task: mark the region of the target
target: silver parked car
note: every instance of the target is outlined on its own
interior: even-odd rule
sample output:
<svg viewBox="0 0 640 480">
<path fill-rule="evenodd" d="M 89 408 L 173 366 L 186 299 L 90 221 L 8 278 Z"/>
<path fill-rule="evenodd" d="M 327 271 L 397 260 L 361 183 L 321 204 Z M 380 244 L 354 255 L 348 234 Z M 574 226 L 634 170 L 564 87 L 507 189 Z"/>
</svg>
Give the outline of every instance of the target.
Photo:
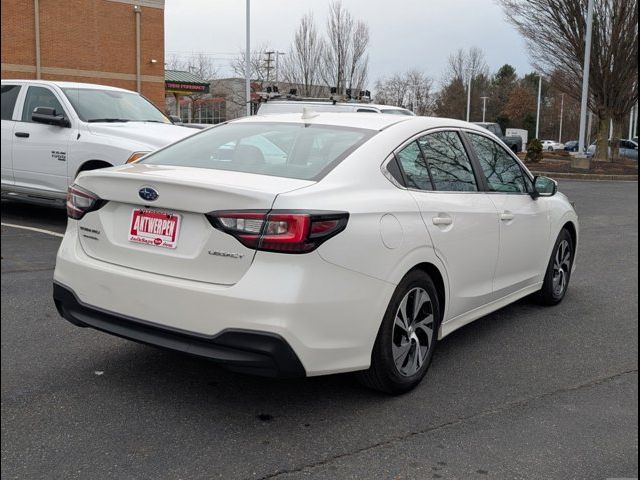
<svg viewBox="0 0 640 480">
<path fill-rule="evenodd" d="M 620 140 L 620 156 L 626 158 L 638 161 L 638 145 L 637 141 L 631 140 Z M 587 157 L 591 158 L 594 156 L 596 149 L 596 143 L 590 145 L 587 151 Z M 611 148 L 609 146 L 609 151 Z"/>
</svg>

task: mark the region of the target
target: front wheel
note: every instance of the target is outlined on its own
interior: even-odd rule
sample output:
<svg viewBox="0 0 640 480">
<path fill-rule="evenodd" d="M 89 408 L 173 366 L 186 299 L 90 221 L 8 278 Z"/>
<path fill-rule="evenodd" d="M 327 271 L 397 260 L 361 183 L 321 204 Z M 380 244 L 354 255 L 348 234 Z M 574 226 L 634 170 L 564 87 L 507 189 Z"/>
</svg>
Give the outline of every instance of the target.
<svg viewBox="0 0 640 480">
<path fill-rule="evenodd" d="M 437 341 L 440 319 L 440 307 L 436 288 L 429 275 L 422 271 L 412 271 L 401 281 L 393 295 L 384 317 L 373 348 L 371 365 L 369 369 L 359 374 L 360 381 L 367 387 L 392 394 L 399 394 L 407 392 L 419 384 L 429 368 Z"/>
<path fill-rule="evenodd" d="M 564 228 L 555 243 L 553 252 L 547 267 L 542 289 L 538 292 L 537 297 L 538 301 L 545 305 L 557 305 L 563 300 L 567 292 L 571 276 L 573 264 L 573 255 L 574 249 L 573 240 L 569 232 Z"/>
</svg>

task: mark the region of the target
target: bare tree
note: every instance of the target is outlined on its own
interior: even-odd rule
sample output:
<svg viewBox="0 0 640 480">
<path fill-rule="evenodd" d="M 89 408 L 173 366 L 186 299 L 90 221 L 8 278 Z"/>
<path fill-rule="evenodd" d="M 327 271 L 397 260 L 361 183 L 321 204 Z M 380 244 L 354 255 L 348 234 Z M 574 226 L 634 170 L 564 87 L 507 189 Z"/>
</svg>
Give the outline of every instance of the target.
<svg viewBox="0 0 640 480">
<path fill-rule="evenodd" d="M 265 61 L 265 52 L 272 50 L 268 43 L 264 43 L 251 51 L 250 56 L 250 72 L 251 80 L 261 84 L 267 81 L 269 67 Z M 230 65 L 233 72 L 237 77 L 244 78 L 246 74 L 245 69 L 245 51 L 240 52 L 231 60 Z"/>
<path fill-rule="evenodd" d="M 432 95 L 433 82 L 425 73 L 417 70 L 411 70 L 404 73 L 397 73 L 387 78 L 379 79 L 375 85 L 375 98 L 377 103 L 388 105 L 400 106 L 410 108 L 418 115 L 430 115 L 433 111 L 433 93 Z"/>
<path fill-rule="evenodd" d="M 341 0 L 335 0 L 330 5 L 329 17 L 327 21 L 327 38 L 323 58 L 322 78 L 327 86 L 337 88 L 339 93 L 344 93 L 347 88 L 352 89 L 355 93 L 364 88 L 367 79 L 369 58 L 367 52 L 369 41 L 369 29 L 366 23 L 355 20 L 349 11 L 344 8 Z"/>
<path fill-rule="evenodd" d="M 350 89 L 357 92 L 364 89 L 368 75 L 368 67 L 369 57 L 367 51 L 370 39 L 369 30 L 367 24 L 361 21 L 357 21 L 352 36 L 348 59 L 347 84 Z"/>
<path fill-rule="evenodd" d="M 454 80 L 458 80 L 467 85 L 470 76 L 488 76 L 489 70 L 483 50 L 476 47 L 472 47 L 467 51 L 460 49 L 449 56 L 447 69 L 444 76 L 446 82 L 451 84 Z"/>
<path fill-rule="evenodd" d="M 178 70 L 187 71 L 199 78 L 205 81 L 209 81 L 218 78 L 219 72 L 212 58 L 204 53 L 197 53 L 190 56 L 179 56 L 175 54 L 171 55 L 167 60 L 166 67 L 170 70 Z"/>
<path fill-rule="evenodd" d="M 409 91 L 409 81 L 406 75 L 397 73 L 387 78 L 379 79 L 377 80 L 374 88 L 375 90 L 375 98 L 376 102 L 385 105 L 391 105 L 405 107 Z"/>
<path fill-rule="evenodd" d="M 622 126 L 632 107 L 638 100 L 638 0 L 600 0 L 595 2 L 590 76 L 589 107 L 599 117 L 597 158 L 608 157 L 607 139 L 610 120 L 614 122 L 614 138 L 619 138 Z M 530 49 L 530 55 L 537 69 L 553 78 L 560 90 L 578 101 L 581 92 L 582 70 L 585 54 L 586 18 L 587 0 L 498 0 L 503 6 L 507 16 L 524 37 Z"/>
<path fill-rule="evenodd" d="M 434 106 L 434 101 L 432 93 L 433 84 L 433 80 L 424 73 L 417 70 L 412 70 L 407 73 L 409 84 L 412 91 L 412 104 L 414 104 L 414 112 L 418 115 L 424 116 L 433 114 Z"/>
<path fill-rule="evenodd" d="M 174 54 L 169 57 L 167 63 L 167 69 L 172 70 L 176 70 L 187 71 L 200 79 L 210 84 L 210 89 L 214 90 L 214 85 L 219 75 L 218 69 L 211 57 L 203 53 L 198 53 L 190 56 L 182 57 Z M 208 95 L 203 93 L 194 93 L 188 96 L 190 103 L 192 121 L 198 119 L 203 99 Z"/>
<path fill-rule="evenodd" d="M 282 76 L 283 80 L 298 89 L 300 94 L 311 97 L 319 95 L 319 85 L 321 81 L 320 72 L 322 64 L 324 48 L 324 42 L 320 36 L 312 12 L 302 17 L 291 46 L 282 66 Z"/>
</svg>

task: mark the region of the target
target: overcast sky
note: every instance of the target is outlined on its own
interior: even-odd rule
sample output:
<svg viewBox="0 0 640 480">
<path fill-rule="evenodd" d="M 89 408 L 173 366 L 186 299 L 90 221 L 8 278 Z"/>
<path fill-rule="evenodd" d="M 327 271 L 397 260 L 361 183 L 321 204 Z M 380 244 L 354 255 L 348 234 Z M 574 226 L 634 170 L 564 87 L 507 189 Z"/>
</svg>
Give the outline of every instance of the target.
<svg viewBox="0 0 640 480">
<path fill-rule="evenodd" d="M 446 66 L 448 54 L 458 49 L 478 46 L 484 50 L 492 72 L 505 63 L 511 63 L 521 75 L 531 70 L 524 43 L 518 33 L 506 21 L 500 7 L 492 0 L 343 0 L 343 4 L 357 18 L 364 20 L 369 24 L 371 36 L 370 51 L 370 83 L 381 77 L 412 68 L 423 70 L 434 79 L 439 80 Z M 166 49 L 167 59 L 173 54 L 186 55 L 201 52 L 207 53 L 218 65 L 222 76 L 232 75 L 228 68 L 229 58 L 244 47 L 245 31 L 245 0 L 166 0 L 165 21 Z M 252 43 L 254 47 L 268 42 L 273 49 L 287 51 L 301 17 L 308 12 L 313 12 L 320 28 L 324 29 L 329 0 L 252 0 Z"/>
</svg>

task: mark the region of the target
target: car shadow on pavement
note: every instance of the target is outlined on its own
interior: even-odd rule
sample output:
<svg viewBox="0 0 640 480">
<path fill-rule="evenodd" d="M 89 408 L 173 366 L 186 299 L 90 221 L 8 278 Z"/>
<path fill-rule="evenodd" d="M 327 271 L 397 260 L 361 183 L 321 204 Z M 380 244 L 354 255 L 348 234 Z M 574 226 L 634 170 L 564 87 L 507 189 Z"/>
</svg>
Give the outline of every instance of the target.
<svg viewBox="0 0 640 480">
<path fill-rule="evenodd" d="M 9 223 L 13 223 L 25 226 L 31 226 L 45 229 L 49 228 L 63 234 L 66 227 L 67 219 L 66 210 L 60 206 L 49 206 L 25 203 L 4 199 L 2 199 L 1 206 L 2 222 Z"/>
<path fill-rule="evenodd" d="M 395 398 L 364 388 L 357 382 L 356 374 L 351 373 L 296 379 L 282 379 L 266 378 L 232 372 L 208 360 L 154 347 L 124 341 L 119 347 L 104 351 L 91 364 L 104 364 L 105 379 L 111 386 L 125 393 L 133 390 L 153 390 L 153 397 L 160 398 L 165 395 L 170 399 L 178 390 L 182 395 L 182 399 L 191 398 L 193 402 L 203 402 L 200 406 L 233 408 L 238 404 L 246 406 L 239 398 L 261 399 L 258 404 L 276 406 L 294 403 L 302 403 L 308 408 L 327 408 L 339 400 L 343 408 L 352 403 L 355 408 L 360 408 L 368 402 L 378 403 L 382 400 Z M 451 368 L 448 364 L 467 360 L 470 347 L 496 342 L 496 336 L 521 334 L 518 322 L 523 322 L 523 317 L 534 316 L 541 308 L 527 298 L 479 320 L 455 332 L 440 342 L 430 371 L 422 384 L 411 395 L 422 395 L 439 386 L 430 377 L 442 377 Z M 92 335 L 104 335 L 98 332 L 90 331 Z M 272 413 L 265 412 L 267 421 Z"/>
</svg>

